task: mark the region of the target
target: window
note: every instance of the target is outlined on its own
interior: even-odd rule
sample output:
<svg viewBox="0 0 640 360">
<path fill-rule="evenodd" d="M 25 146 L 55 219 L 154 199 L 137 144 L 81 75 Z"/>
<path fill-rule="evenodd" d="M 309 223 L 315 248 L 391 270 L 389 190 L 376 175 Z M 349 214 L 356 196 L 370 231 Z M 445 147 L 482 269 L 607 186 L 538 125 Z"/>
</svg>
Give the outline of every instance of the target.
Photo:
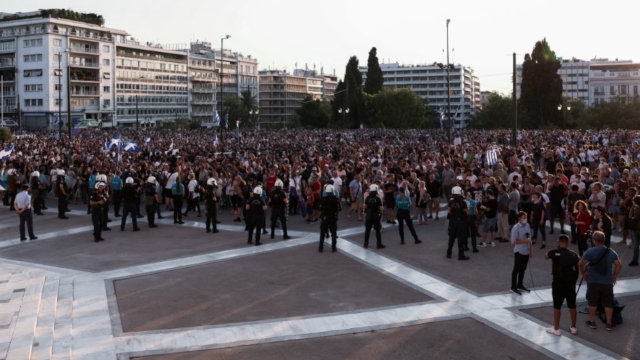
<svg viewBox="0 0 640 360">
<path fill-rule="evenodd" d="M 108 94 L 109 92 L 110 94 L 110 86 L 104 86 L 103 88 L 103 92 Z"/>
<path fill-rule="evenodd" d="M 55 98 L 55 106 L 60 106 L 60 100 L 59 98 Z"/>
<path fill-rule="evenodd" d="M 28 39 L 24 40 L 24 47 L 31 47 L 38 46 L 42 46 L 43 43 L 42 38 L 38 38 L 36 39 Z"/>
<path fill-rule="evenodd" d="M 39 69 L 35 70 L 24 70 L 23 74 L 25 78 L 26 77 L 41 77 L 43 72 L 42 69 Z"/>
<path fill-rule="evenodd" d="M 103 45 L 103 52 L 107 53 L 110 52 L 110 46 L 108 45 Z"/>
<path fill-rule="evenodd" d="M 41 84 L 27 84 L 29 85 L 24 85 L 25 89 L 25 92 L 39 92 L 43 91 L 43 85 Z"/>
<path fill-rule="evenodd" d="M 103 65 L 106 66 L 110 66 L 110 59 L 103 59 Z"/>
<path fill-rule="evenodd" d="M 43 99 L 25 99 L 25 105 L 26 107 L 33 106 L 43 106 Z"/>
<path fill-rule="evenodd" d="M 62 40 L 60 39 L 53 39 L 53 45 L 57 47 L 63 46 L 62 45 Z"/>
<path fill-rule="evenodd" d="M 104 73 L 103 76 L 104 79 L 110 79 L 110 73 Z"/>
<path fill-rule="evenodd" d="M 621 85 L 620 88 L 620 94 L 622 95 L 626 95 L 627 93 L 627 86 L 625 85 Z"/>
<path fill-rule="evenodd" d="M 54 72 L 54 76 L 62 76 L 62 71 L 58 69 L 55 69 Z"/>
<path fill-rule="evenodd" d="M 610 86 L 610 95 L 614 95 L 616 94 L 615 87 L 616 86 Z"/>
<path fill-rule="evenodd" d="M 33 54 L 29 55 L 24 55 L 24 62 L 38 62 L 42 61 L 42 54 Z"/>
<path fill-rule="evenodd" d="M 106 99 L 104 100 L 103 101 L 103 107 L 106 108 L 111 106 L 111 102 L 110 99 Z"/>
<path fill-rule="evenodd" d="M 54 91 L 59 91 L 63 88 L 62 84 L 54 84 Z"/>
</svg>

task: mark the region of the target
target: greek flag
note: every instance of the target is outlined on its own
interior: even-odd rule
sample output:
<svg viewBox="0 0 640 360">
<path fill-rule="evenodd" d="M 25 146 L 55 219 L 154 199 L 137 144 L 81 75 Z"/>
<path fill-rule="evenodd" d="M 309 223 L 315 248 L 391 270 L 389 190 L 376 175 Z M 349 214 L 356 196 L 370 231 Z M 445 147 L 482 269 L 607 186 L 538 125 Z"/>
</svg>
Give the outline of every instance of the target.
<svg viewBox="0 0 640 360">
<path fill-rule="evenodd" d="M 498 154 L 499 154 L 498 150 L 494 149 L 493 149 L 486 151 L 486 159 L 488 164 L 492 166 L 498 162 Z"/>
<path fill-rule="evenodd" d="M 110 149 L 114 146 L 119 146 L 121 141 L 120 136 L 119 134 L 116 134 L 108 145 L 109 150 Z"/>
<path fill-rule="evenodd" d="M 215 147 L 218 147 L 219 143 L 217 134 L 217 132 L 214 140 L 214 143 L 213 143 Z"/>
<path fill-rule="evenodd" d="M 54 119 L 55 119 L 54 121 L 55 125 L 59 125 L 60 124 L 60 120 L 58 114 L 53 115 L 55 116 Z"/>
<path fill-rule="evenodd" d="M 10 147 L 6 147 L 4 150 L 0 150 L 0 157 L 2 160 L 6 160 L 6 159 L 12 152 L 14 148 L 14 146 L 8 146 Z"/>
<path fill-rule="evenodd" d="M 124 146 L 124 150 L 128 152 L 132 152 L 139 151 L 139 150 L 136 144 L 132 141 L 131 141 Z"/>
<path fill-rule="evenodd" d="M 228 128 L 229 113 L 226 113 L 224 118 L 223 125 L 226 128 Z"/>
<path fill-rule="evenodd" d="M 221 120 L 219 115 L 217 111 L 218 110 L 216 110 L 214 118 L 214 126 L 220 126 L 220 122 Z"/>
</svg>

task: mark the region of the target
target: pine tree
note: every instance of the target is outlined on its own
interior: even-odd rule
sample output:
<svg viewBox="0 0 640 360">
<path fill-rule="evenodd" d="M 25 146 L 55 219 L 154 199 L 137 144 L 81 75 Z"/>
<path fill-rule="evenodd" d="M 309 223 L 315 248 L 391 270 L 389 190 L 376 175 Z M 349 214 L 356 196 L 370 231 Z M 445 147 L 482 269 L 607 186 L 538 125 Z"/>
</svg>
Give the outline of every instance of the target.
<svg viewBox="0 0 640 360">
<path fill-rule="evenodd" d="M 367 65 L 368 67 L 367 72 L 367 76 L 364 87 L 364 92 L 368 94 L 374 95 L 380 92 L 383 88 L 383 76 L 382 71 L 380 67 L 377 55 L 377 50 L 374 46 L 370 51 Z"/>
</svg>

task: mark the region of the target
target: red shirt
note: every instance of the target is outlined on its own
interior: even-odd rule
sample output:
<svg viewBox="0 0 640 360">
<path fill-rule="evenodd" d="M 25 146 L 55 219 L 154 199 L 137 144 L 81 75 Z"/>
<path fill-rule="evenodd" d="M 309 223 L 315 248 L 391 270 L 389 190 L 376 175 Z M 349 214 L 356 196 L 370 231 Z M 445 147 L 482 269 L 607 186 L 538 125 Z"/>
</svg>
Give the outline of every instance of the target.
<svg viewBox="0 0 640 360">
<path fill-rule="evenodd" d="M 577 225 L 579 232 L 583 235 L 588 231 L 592 221 L 589 211 L 585 211 L 581 213 L 579 213 L 576 217 L 576 221 L 584 222 L 584 224 L 581 224 Z"/>
</svg>

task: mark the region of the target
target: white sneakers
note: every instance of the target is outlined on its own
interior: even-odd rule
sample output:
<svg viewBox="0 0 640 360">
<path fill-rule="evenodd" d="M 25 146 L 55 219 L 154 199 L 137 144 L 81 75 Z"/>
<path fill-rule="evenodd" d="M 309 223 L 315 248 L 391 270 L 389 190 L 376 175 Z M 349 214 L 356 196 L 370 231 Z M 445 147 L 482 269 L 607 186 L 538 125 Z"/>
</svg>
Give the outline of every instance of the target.
<svg viewBox="0 0 640 360">
<path fill-rule="evenodd" d="M 575 327 L 570 327 L 571 334 L 575 335 L 576 334 L 578 333 L 577 328 Z"/>
<path fill-rule="evenodd" d="M 552 326 L 553 327 L 546 328 L 545 331 L 550 334 L 558 336 L 561 336 L 561 332 L 560 329 L 556 329 Z M 570 330 L 571 334 L 576 335 L 577 333 L 578 332 L 576 327 L 570 327 Z"/>
</svg>

